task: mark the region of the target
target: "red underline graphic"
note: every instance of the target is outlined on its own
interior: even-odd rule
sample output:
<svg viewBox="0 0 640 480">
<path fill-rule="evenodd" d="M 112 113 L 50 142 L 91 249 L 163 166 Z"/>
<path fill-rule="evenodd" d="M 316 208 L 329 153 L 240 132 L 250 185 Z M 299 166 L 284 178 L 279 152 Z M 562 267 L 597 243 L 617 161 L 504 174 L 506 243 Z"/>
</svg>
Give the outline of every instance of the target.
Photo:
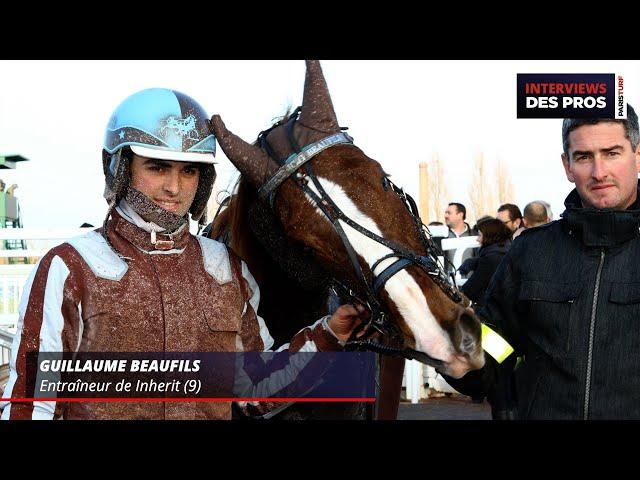
<svg viewBox="0 0 640 480">
<path fill-rule="evenodd" d="M 172 398 L 95 398 L 0 398 L 0 401 L 15 402 L 42 402 L 49 401 L 62 403 L 63 402 L 244 402 L 341 402 L 359 402 L 374 403 L 376 399 L 371 397 L 357 398 L 290 398 Z"/>
</svg>

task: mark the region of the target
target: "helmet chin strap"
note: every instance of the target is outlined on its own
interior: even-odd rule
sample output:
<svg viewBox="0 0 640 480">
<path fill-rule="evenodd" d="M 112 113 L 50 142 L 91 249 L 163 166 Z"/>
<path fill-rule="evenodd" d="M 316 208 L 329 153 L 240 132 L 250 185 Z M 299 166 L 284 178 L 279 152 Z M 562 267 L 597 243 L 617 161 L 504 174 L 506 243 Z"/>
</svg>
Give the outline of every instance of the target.
<svg viewBox="0 0 640 480">
<path fill-rule="evenodd" d="M 103 149 L 103 168 L 105 176 L 105 186 L 104 197 L 107 201 L 109 208 L 103 223 L 103 232 L 107 231 L 107 223 L 113 209 L 120 204 L 121 200 L 125 200 L 132 210 L 148 228 L 143 228 L 151 233 L 151 242 L 158 249 L 166 249 L 173 245 L 173 240 L 160 240 L 156 238 L 157 233 L 170 237 L 189 226 L 189 212 L 194 221 L 198 221 L 198 235 L 207 222 L 206 208 L 208 200 L 211 194 L 216 176 L 214 164 L 208 164 L 200 166 L 200 177 L 195 197 L 188 212 L 182 218 L 162 208 L 141 192 L 130 185 L 130 155 L 125 153 L 125 149 L 121 149 L 111 155 Z M 106 242 L 114 249 L 105 233 Z M 146 224 L 154 224 L 162 229 L 154 228 Z"/>
<path fill-rule="evenodd" d="M 124 198 L 132 209 L 146 221 L 156 224 L 165 230 L 160 233 L 169 235 L 175 233 L 188 223 L 188 213 L 181 217 L 160 207 L 140 191 L 128 185 Z"/>
<path fill-rule="evenodd" d="M 105 187 L 104 196 L 111 211 L 121 200 L 125 197 L 136 213 L 167 230 L 167 233 L 173 233 L 184 224 L 188 224 L 188 214 L 183 218 L 161 208 L 143 194 L 130 186 L 130 151 L 123 148 L 114 153 L 110 154 L 103 150 L 103 168 L 105 176 Z M 207 203 L 211 194 L 216 176 L 214 164 L 201 164 L 200 169 L 200 178 L 194 199 L 189 209 L 192 219 L 197 222 L 200 230 L 207 224 Z M 110 211 L 105 218 L 105 225 L 109 217 Z"/>
</svg>

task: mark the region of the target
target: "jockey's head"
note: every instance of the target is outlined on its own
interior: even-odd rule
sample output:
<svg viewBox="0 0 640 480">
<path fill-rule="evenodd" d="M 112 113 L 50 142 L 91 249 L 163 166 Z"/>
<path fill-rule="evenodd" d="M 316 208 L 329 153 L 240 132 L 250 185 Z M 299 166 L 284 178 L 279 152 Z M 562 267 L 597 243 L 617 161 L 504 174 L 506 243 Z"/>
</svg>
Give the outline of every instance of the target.
<svg viewBox="0 0 640 480">
<path fill-rule="evenodd" d="M 125 198 L 137 212 L 137 205 L 146 211 L 161 208 L 162 204 L 153 201 L 131 185 L 131 163 L 134 156 L 146 159 L 156 159 L 168 164 L 175 162 L 187 162 L 199 169 L 197 189 L 188 210 L 193 220 L 206 224 L 206 206 L 212 190 L 216 174 L 214 166 L 216 139 L 209 127 L 208 115 L 198 102 L 186 95 L 171 89 L 153 88 L 140 91 L 126 98 L 116 109 L 109 120 L 103 146 L 103 167 L 106 183 L 104 195 L 111 209 Z M 174 213 L 170 210 L 157 212 L 170 225 L 160 225 L 166 227 L 185 222 L 186 218 L 170 218 Z"/>
</svg>

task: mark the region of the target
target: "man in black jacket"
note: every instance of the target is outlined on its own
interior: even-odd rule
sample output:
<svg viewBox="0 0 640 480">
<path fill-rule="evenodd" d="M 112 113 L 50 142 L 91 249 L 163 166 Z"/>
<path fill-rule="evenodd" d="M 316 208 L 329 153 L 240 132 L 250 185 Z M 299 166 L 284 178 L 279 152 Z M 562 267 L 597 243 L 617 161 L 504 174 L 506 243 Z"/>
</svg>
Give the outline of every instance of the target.
<svg viewBox="0 0 640 480">
<path fill-rule="evenodd" d="M 501 263 L 488 288 L 485 307 L 477 311 L 488 325 L 501 334 L 516 350 L 512 355 L 524 357 L 515 371 L 519 419 L 640 419 L 640 263 L 640 215 L 638 175 L 640 160 L 638 118 L 632 107 L 628 106 L 627 120 L 593 119 L 564 119 L 562 163 L 568 179 L 577 186 L 565 200 L 566 209 L 561 220 L 523 231 Z M 469 395 L 487 394 L 494 389 L 500 366 L 488 356 L 486 366 L 458 380 L 447 377 L 447 381 L 458 390 Z"/>
</svg>

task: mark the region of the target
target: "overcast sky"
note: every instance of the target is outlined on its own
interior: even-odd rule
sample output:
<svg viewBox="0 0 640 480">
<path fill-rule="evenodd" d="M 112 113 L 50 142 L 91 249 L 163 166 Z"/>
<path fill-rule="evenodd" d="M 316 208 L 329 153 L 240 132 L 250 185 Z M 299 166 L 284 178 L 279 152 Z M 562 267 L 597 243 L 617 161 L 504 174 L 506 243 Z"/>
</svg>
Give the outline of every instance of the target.
<svg viewBox="0 0 640 480">
<path fill-rule="evenodd" d="M 115 107 L 129 95 L 144 88 L 165 87 L 184 92 L 199 101 L 209 114 L 220 113 L 230 129 L 250 142 L 279 115 L 302 102 L 304 61 L 208 61 L 0 61 L 0 155 L 19 154 L 30 159 L 15 170 L 0 170 L 0 176 L 8 185 L 19 184 L 16 194 L 21 204 L 24 227 L 76 227 L 85 221 L 99 226 L 107 209 L 102 195 L 104 186 L 100 155 L 106 124 Z M 561 163 L 561 119 L 524 120 L 516 118 L 516 73 L 623 73 L 627 101 L 637 107 L 639 91 L 640 61 L 322 61 L 340 125 L 347 126 L 356 143 L 367 155 L 379 161 L 395 182 L 417 197 L 418 191 L 418 162 L 429 160 L 436 151 L 444 162 L 450 200 L 469 204 L 468 189 L 476 152 L 483 151 L 489 164 L 501 159 L 508 165 L 515 188 L 515 201 L 521 208 L 534 198 L 550 201 L 556 219 L 563 209 L 563 200 L 573 186 L 565 178 Z M 219 148 L 217 191 L 226 188 L 234 169 Z"/>
</svg>

